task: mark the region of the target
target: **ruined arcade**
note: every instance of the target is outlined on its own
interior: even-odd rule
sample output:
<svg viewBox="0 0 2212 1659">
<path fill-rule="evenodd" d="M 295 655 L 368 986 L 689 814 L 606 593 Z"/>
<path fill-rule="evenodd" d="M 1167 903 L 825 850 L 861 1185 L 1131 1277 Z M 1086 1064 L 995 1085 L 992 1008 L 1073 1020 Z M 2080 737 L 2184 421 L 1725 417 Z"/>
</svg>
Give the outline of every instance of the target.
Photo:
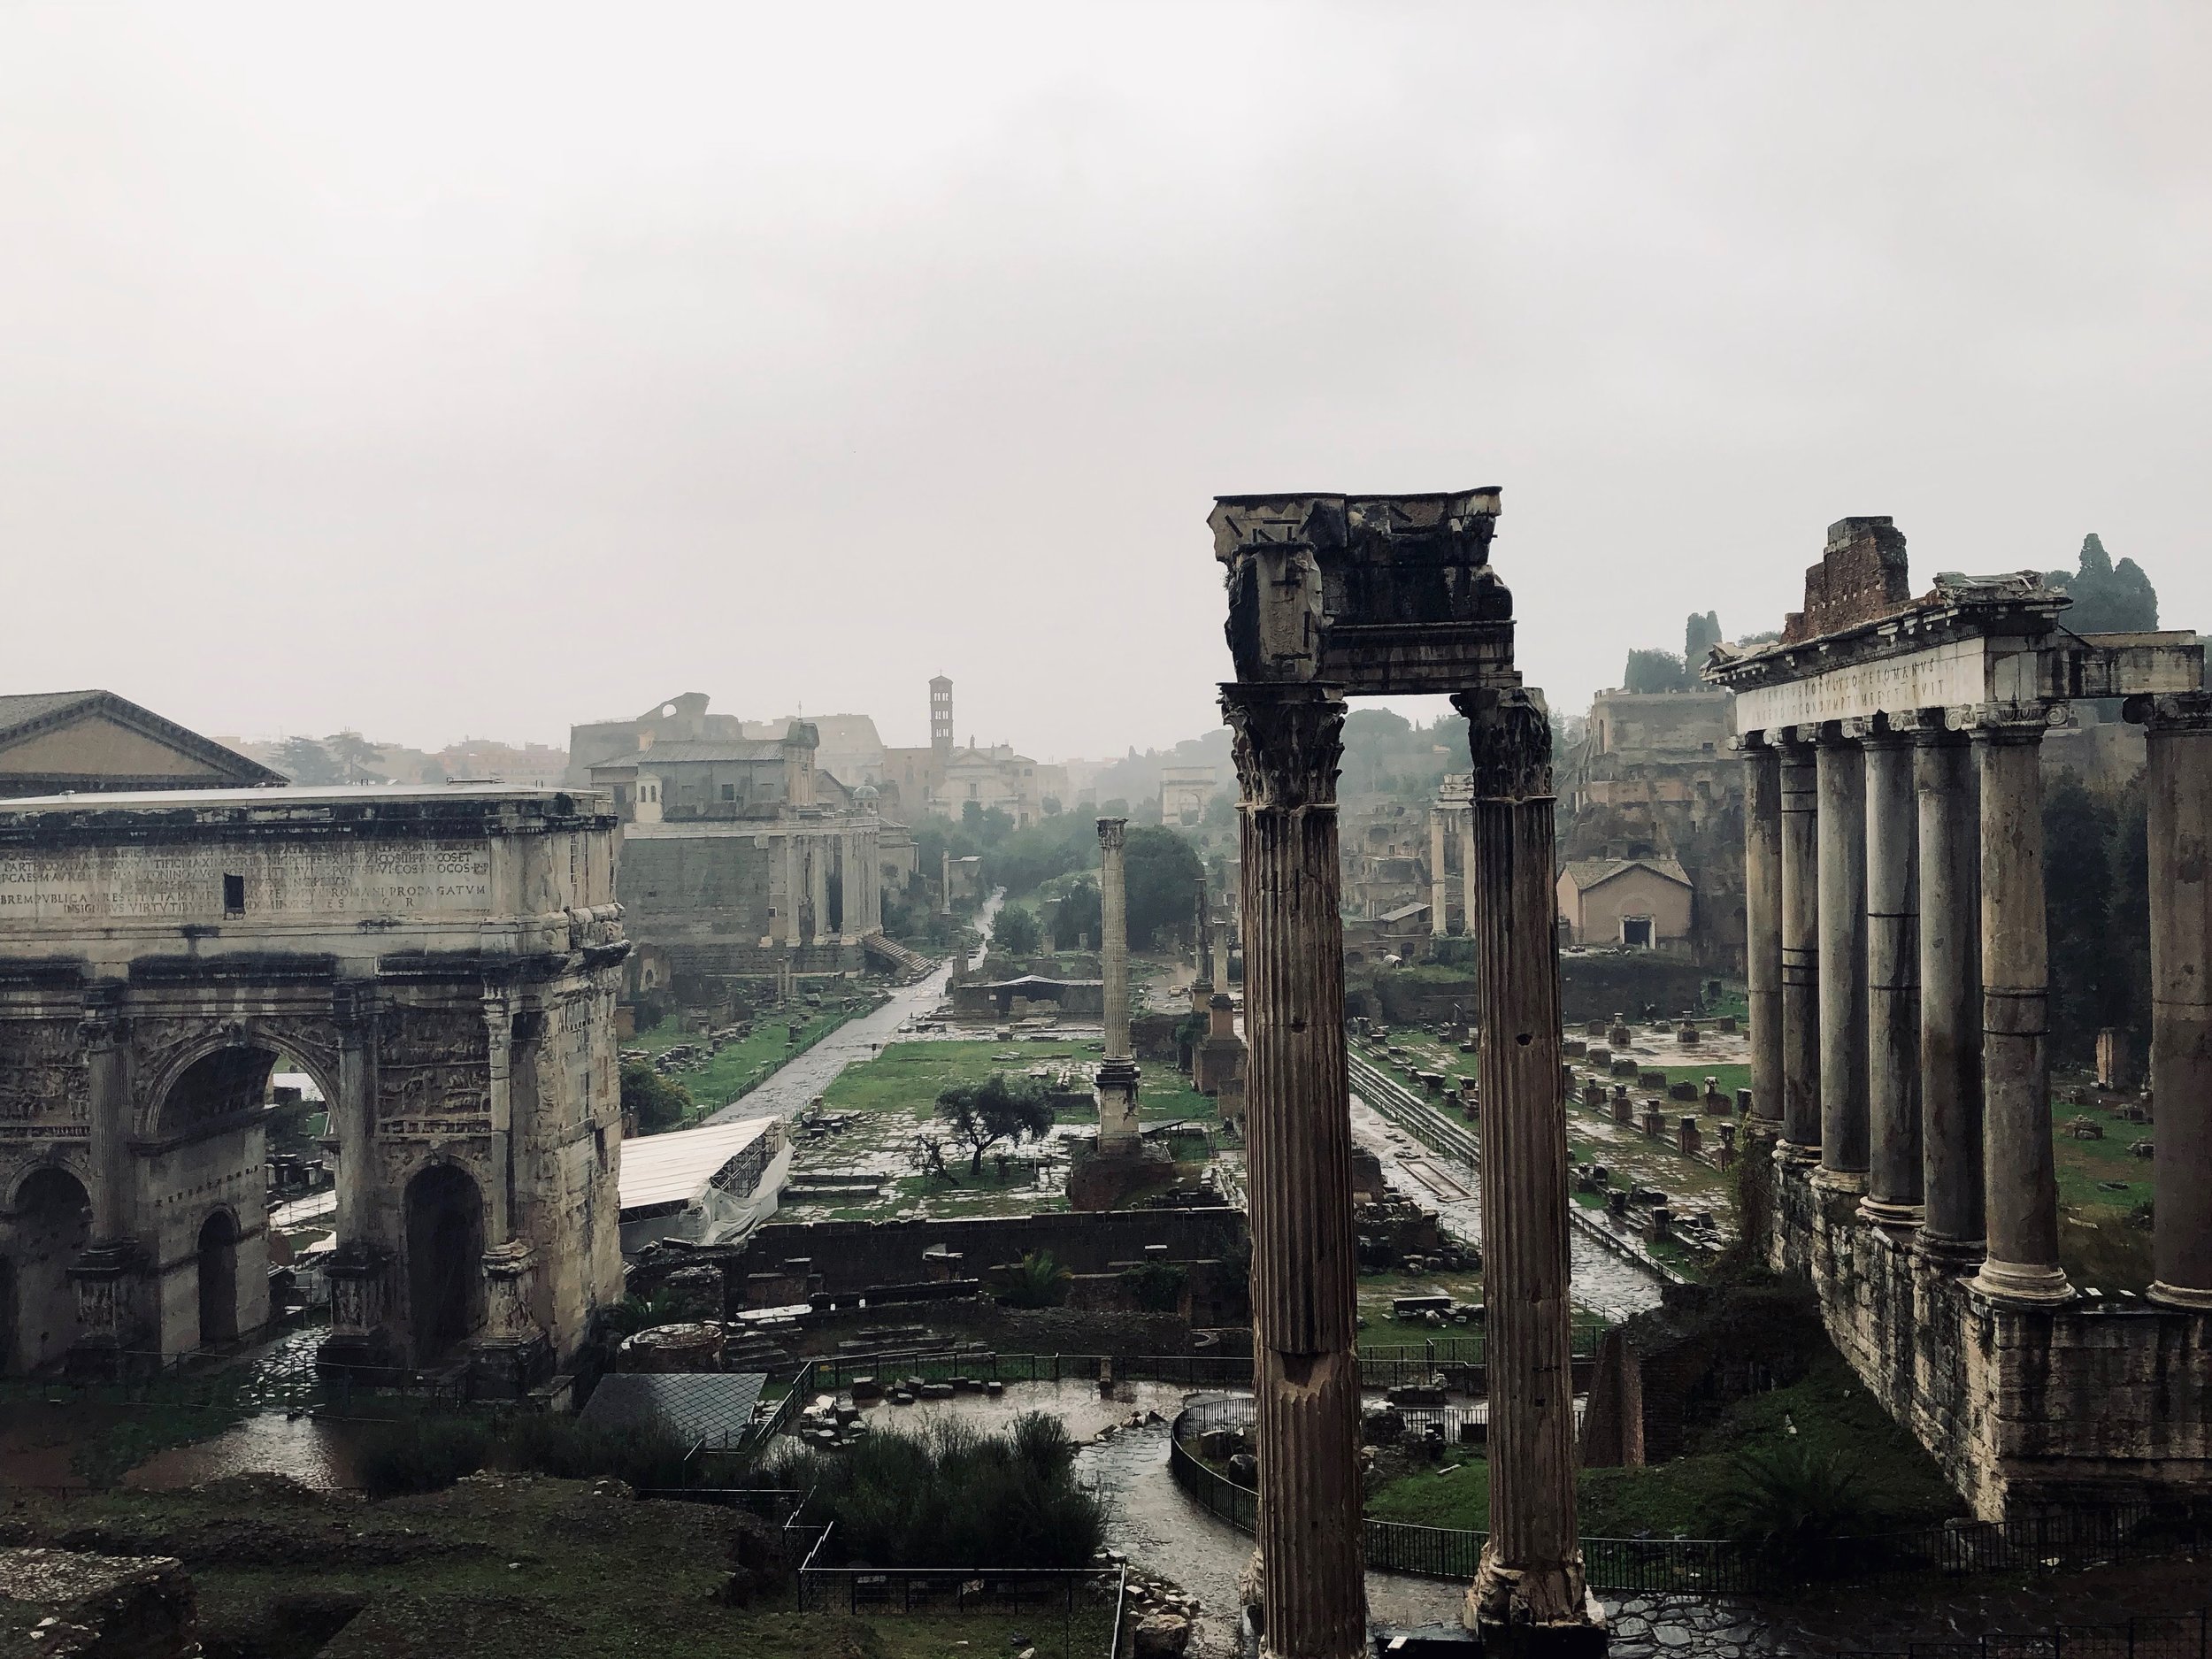
<svg viewBox="0 0 2212 1659">
<path fill-rule="evenodd" d="M 518 1386 L 581 1345 L 595 1311 L 618 1297 L 619 1109 L 613 1015 L 625 937 L 613 896 L 614 822 L 598 795 L 480 786 L 418 788 L 273 788 L 13 801 L 0 816 L 0 1333 L 10 1372 L 65 1363 L 83 1372 L 169 1360 L 251 1331 L 268 1317 L 264 1123 L 273 1071 L 305 1071 L 327 1102 L 338 1187 L 327 1366 L 458 1363 Z"/>
<path fill-rule="evenodd" d="M 1747 762 L 1747 892 L 1754 1101 L 1778 1140 L 1773 1264 L 1810 1276 L 1834 1343 L 1896 1419 L 1911 1430 L 1985 1519 L 2074 1504 L 2204 1495 L 2212 1417 L 2205 1380 L 2212 1300 L 2212 1215 L 2205 1202 L 2208 791 L 2212 740 L 2200 641 L 2191 632 L 2075 634 L 2064 623 L 2070 599 L 2032 572 L 1983 578 L 1943 573 L 1918 597 L 1909 585 L 1904 538 L 1886 517 L 1839 521 L 1778 641 L 1750 654 L 1717 649 L 1706 677 L 1733 689 Z M 2047 1045 L 2049 982 L 2039 751 L 2047 733 L 2068 725 L 2075 698 L 2125 697 L 2128 717 L 2147 726 L 2155 1137 L 2154 1282 L 2145 1301 L 2072 1284 L 2062 1268 Z"/>
</svg>

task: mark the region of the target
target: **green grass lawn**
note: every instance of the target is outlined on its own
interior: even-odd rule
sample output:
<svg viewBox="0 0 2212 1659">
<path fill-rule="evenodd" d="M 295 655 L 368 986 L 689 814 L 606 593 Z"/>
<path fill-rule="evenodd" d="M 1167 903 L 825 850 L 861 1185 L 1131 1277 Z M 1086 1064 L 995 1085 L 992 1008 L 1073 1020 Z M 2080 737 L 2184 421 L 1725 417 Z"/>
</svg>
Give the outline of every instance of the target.
<svg viewBox="0 0 2212 1659">
<path fill-rule="evenodd" d="M 1829 1355 L 1799 1384 L 1740 1402 L 1722 1414 L 1680 1459 L 1640 1469 L 1582 1469 L 1578 1473 L 1578 1524 L 1586 1537 L 1633 1537 L 1645 1531 L 1660 1536 L 1719 1537 L 1727 1533 L 1721 1500 L 1740 1479 L 1733 1456 L 1740 1451 L 1791 1444 L 1845 1459 L 1854 1468 L 1867 1532 L 1908 1529 L 1962 1512 L 1962 1503 L 1917 1444 L 1895 1425 L 1839 1358 Z M 1371 1494 L 1367 1511 L 1377 1517 L 1428 1525 L 1482 1529 L 1487 1526 L 1488 1471 L 1479 1458 L 1449 1473 L 1426 1471 L 1398 1478 Z"/>
<path fill-rule="evenodd" d="M 681 1072 L 672 1078 L 693 1094 L 701 1117 L 722 1107 L 767 1079 L 781 1063 L 810 1047 L 848 1020 L 867 1010 L 864 1005 L 851 1011 L 826 1009 L 810 1013 L 801 1025 L 799 1041 L 789 1041 L 787 1026 L 794 1021 L 772 1016 L 757 1019 L 750 1035 L 726 1044 L 698 1069 Z M 639 1035 L 627 1045 L 657 1053 L 676 1044 L 704 1041 L 683 1031 L 672 1018 Z"/>
</svg>

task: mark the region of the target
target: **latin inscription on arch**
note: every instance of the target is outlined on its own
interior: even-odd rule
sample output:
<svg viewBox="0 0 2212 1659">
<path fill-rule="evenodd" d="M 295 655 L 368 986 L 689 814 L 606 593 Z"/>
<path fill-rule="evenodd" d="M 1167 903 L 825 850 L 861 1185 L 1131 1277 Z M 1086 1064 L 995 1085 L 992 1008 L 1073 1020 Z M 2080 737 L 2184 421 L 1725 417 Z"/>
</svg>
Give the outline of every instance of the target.
<svg viewBox="0 0 2212 1659">
<path fill-rule="evenodd" d="M 272 918 L 296 916 L 480 913 L 491 910 L 490 854 L 484 841 L 318 842 L 281 843 L 258 839 L 236 844 L 213 842 L 162 848 L 100 847 L 0 853 L 0 928 L 11 924 Z M 227 908 L 233 899 L 242 899 L 242 909 Z"/>
</svg>

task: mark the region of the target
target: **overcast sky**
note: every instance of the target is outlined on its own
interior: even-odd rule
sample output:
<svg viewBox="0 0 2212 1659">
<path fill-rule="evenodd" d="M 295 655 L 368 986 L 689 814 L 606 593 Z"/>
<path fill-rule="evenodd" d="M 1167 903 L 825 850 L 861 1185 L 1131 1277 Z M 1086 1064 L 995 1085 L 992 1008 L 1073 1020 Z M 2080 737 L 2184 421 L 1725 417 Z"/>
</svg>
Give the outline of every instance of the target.
<svg viewBox="0 0 2212 1659">
<path fill-rule="evenodd" d="M 960 732 L 1053 758 L 1171 742 L 1213 723 L 1224 603 L 1203 519 L 1216 493 L 1504 487 L 1495 563 L 1516 591 L 1528 674 L 1568 708 L 1617 680 L 1627 647 L 1678 644 L 1686 611 L 1716 608 L 1729 634 L 1777 625 L 1836 517 L 1890 512 L 1910 538 L 1915 575 L 2068 565 L 2086 530 L 2151 572 L 2167 626 L 2212 626 L 2203 495 L 2212 428 L 2212 7 L 2205 4 L 1231 5 L 0 5 L 0 538 L 10 619 L 1 690 L 107 686 L 204 731 L 258 735 L 348 727 L 428 748 L 469 734 L 545 740 L 688 688 L 744 715 L 865 710 L 892 743 L 926 741 L 927 676 L 954 677 Z"/>
</svg>

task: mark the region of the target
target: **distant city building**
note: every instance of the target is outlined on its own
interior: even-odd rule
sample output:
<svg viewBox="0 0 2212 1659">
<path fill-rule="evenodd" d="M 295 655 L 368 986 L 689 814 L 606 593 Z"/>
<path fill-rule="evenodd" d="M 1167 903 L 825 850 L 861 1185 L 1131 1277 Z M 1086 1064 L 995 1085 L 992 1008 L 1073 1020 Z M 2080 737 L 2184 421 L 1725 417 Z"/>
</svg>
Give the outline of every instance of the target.
<svg viewBox="0 0 2212 1659">
<path fill-rule="evenodd" d="M 1576 946 L 1617 946 L 1678 953 L 1689 950 L 1694 888 L 1681 865 L 1671 856 L 1579 859 L 1568 862 L 1557 879 L 1558 911 L 1570 944 Z"/>
</svg>

